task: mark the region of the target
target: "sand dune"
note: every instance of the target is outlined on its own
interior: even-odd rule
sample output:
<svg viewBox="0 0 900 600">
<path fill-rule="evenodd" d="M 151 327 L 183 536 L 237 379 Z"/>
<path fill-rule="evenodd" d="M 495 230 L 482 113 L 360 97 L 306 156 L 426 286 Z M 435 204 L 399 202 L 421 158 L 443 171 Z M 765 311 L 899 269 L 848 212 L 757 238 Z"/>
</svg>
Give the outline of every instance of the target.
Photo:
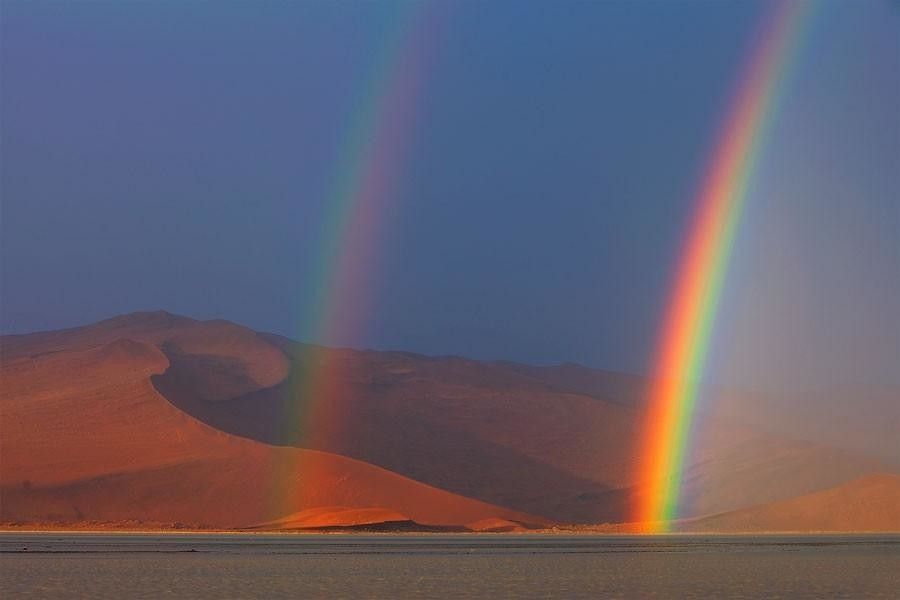
<svg viewBox="0 0 900 600">
<path fill-rule="evenodd" d="M 634 495 L 641 493 L 641 482 L 635 478 L 640 408 L 627 396 L 621 401 L 601 397 L 603 371 L 588 375 L 586 368 L 571 365 L 555 368 L 479 362 L 456 357 L 429 357 L 399 352 L 326 351 L 310 352 L 309 347 L 269 336 L 301 366 L 309 359 L 338 361 L 348 390 L 342 410 L 332 413 L 335 436 L 311 439 L 301 431 L 286 432 L 279 422 L 288 402 L 303 404 L 302 389 L 276 386 L 222 402 L 207 402 L 177 375 L 182 366 L 154 379 L 158 389 L 178 406 L 220 430 L 271 443 L 317 448 L 369 462 L 455 493 L 560 521 L 581 523 L 614 522 L 627 519 Z M 687 515 L 709 514 L 797 496 L 884 468 L 880 463 L 809 442 L 800 442 L 720 419 L 702 425 L 688 475 L 685 503 Z M 635 389 L 635 378 L 613 374 L 605 393 Z M 569 373 L 574 374 L 569 389 L 591 390 L 591 395 L 560 391 Z"/>
<path fill-rule="evenodd" d="M 686 531 L 737 531 L 756 532 L 773 531 L 858 532 L 900 532 L 900 476 L 893 474 L 874 474 L 831 488 L 783 501 L 712 516 L 684 524 L 681 528 Z"/>
<path fill-rule="evenodd" d="M 169 362 L 159 348 L 143 341 L 118 339 L 98 346 L 81 334 L 73 351 L 64 349 L 3 363 L 2 417 L 3 421 L 0 519 L 8 521 L 178 522 L 213 527 L 245 527 L 317 506 L 384 507 L 398 511 L 421 523 L 460 524 L 492 516 L 540 523 L 544 520 L 452 494 L 356 460 L 313 450 L 277 447 L 230 435 L 203 424 L 173 406 L 153 389 L 149 376 L 166 371 Z"/>
<path fill-rule="evenodd" d="M 523 524 L 513 521 L 497 518 L 489 518 L 480 520 L 466 525 L 466 528 L 475 532 L 496 532 L 500 533 L 517 532 L 523 532 L 529 530 Z"/>
<path fill-rule="evenodd" d="M 2 353 L 4 363 L 15 360 L 63 350 L 80 350 L 98 346 L 123 338 L 137 339 L 153 344 L 161 343 L 176 333 L 197 323 L 197 320 L 162 311 L 125 314 L 82 327 L 17 335 L 2 336 Z"/>
<path fill-rule="evenodd" d="M 315 529 L 338 527 L 352 527 L 364 525 L 399 523 L 406 523 L 413 521 L 407 516 L 392 510 L 381 508 L 352 508 L 340 506 L 320 506 L 291 514 L 276 520 L 261 524 L 255 527 L 264 530 Z"/>
<path fill-rule="evenodd" d="M 126 315 L 81 328 L 2 338 L 0 517 L 5 520 L 186 523 L 215 527 L 247 527 L 267 523 L 315 522 L 310 509 L 322 510 L 321 527 L 355 526 L 364 519 L 402 518 L 410 523 L 503 530 L 521 523 L 615 523 L 627 520 L 635 497 L 644 490 L 636 475 L 641 408 L 635 397 L 639 379 L 572 366 L 538 367 L 392 352 L 317 349 L 222 321 L 197 321 L 161 312 Z M 880 463 L 810 442 L 801 442 L 721 419 L 700 421 L 685 494 L 686 515 L 706 515 L 782 501 L 885 469 Z M 311 437 L 284 419 L 309 399 L 296 381 L 310 360 L 337 362 L 345 394 L 326 416 L 328 436 Z"/>
<path fill-rule="evenodd" d="M 206 402 L 176 375 L 179 369 L 153 380 L 159 390 L 182 409 L 224 431 L 265 442 L 316 448 L 363 460 L 455 493 L 553 519 L 593 521 L 613 519 L 623 511 L 620 488 L 633 470 L 633 454 L 627 449 L 633 439 L 634 415 L 614 404 L 587 397 L 556 393 L 545 385 L 501 367 L 458 358 L 431 358 L 401 353 L 338 351 L 326 353 L 326 360 L 340 360 L 349 392 L 341 409 L 325 416 L 336 421 L 329 426 L 336 434 L 327 439 L 309 439 L 298 430 L 295 437 L 281 427 L 280 416 L 289 412 L 284 402 L 304 403 L 305 399 L 283 386 L 250 394 L 225 402 Z M 293 348 L 295 356 L 304 349 Z"/>
</svg>

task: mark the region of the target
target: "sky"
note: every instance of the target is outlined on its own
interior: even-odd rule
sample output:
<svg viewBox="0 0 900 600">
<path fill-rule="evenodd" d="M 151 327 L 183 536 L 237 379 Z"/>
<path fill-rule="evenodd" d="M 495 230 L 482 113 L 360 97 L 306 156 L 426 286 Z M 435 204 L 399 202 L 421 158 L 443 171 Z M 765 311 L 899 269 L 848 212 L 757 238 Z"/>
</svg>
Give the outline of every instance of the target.
<svg viewBox="0 0 900 600">
<path fill-rule="evenodd" d="M 220 318 L 312 342 L 313 264 L 353 123 L 390 30 L 412 4 L 385 2 L 56 2 L 5 0 L 0 9 L 0 328 L 5 334 L 74 326 L 133 311 L 162 309 L 198 318 Z M 371 252 L 378 257 L 365 275 L 362 326 L 335 342 L 344 345 L 539 363 L 572 362 L 644 374 L 649 370 L 673 269 L 701 175 L 763 4 L 755 2 L 543 2 L 518 1 L 436 3 L 407 142 Z M 777 388 L 866 383 L 900 386 L 900 95 L 900 5 L 886 0 L 816 2 L 747 201 L 714 335 L 712 372 L 731 385 Z"/>
</svg>

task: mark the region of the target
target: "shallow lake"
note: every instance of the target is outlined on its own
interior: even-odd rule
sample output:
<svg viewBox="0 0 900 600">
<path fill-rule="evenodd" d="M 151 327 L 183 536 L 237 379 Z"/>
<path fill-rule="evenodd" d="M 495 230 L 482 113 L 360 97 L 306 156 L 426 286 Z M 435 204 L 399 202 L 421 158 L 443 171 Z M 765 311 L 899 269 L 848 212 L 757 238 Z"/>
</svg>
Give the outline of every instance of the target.
<svg viewBox="0 0 900 600">
<path fill-rule="evenodd" d="M 503 597 L 530 598 L 900 598 L 900 536 L 577 536 L 541 535 L 271 535 L 42 533 L 1 533 L 0 544 L 0 589 L 5 597 L 272 598 L 280 597 L 459 598 Z"/>
</svg>

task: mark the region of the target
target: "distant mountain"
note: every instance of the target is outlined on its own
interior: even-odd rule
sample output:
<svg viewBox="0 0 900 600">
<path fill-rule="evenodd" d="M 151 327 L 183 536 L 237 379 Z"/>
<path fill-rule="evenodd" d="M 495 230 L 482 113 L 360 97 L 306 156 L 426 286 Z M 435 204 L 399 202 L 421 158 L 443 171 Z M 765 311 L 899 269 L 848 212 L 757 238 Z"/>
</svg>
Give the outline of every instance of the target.
<svg viewBox="0 0 900 600">
<path fill-rule="evenodd" d="M 636 474 L 643 381 L 636 377 L 568 365 L 541 367 L 402 353 L 317 348 L 220 320 L 204 321 L 158 312 L 126 315 L 85 327 L 0 338 L 0 414 L 3 428 L 0 440 L 0 521 L 40 523 L 135 523 L 164 527 L 177 523 L 207 527 L 371 526 L 374 520 L 439 527 L 542 526 L 554 523 L 620 523 L 628 520 L 635 497 L 645 491 Z M 687 516 L 708 515 L 785 500 L 890 469 L 878 461 L 711 417 L 700 423 L 685 493 Z M 305 427 L 309 410 L 317 405 L 306 379 L 326 362 L 340 374 L 340 397 L 323 408 L 315 430 Z"/>
</svg>

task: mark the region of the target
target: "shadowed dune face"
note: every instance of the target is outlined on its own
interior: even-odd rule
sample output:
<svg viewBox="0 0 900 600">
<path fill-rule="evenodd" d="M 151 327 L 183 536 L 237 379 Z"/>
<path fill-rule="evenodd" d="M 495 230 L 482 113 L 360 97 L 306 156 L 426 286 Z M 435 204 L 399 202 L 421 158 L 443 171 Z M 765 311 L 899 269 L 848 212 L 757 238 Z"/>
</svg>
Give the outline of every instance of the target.
<svg viewBox="0 0 900 600">
<path fill-rule="evenodd" d="M 640 482 L 634 479 L 640 411 L 632 406 L 639 383 L 635 378 L 612 373 L 608 390 L 626 390 L 625 402 L 602 400 L 602 372 L 585 373 L 585 367 L 566 365 L 556 368 L 478 362 L 453 357 L 433 358 L 403 353 L 317 350 L 277 338 L 276 342 L 291 357 L 295 372 L 308 372 L 306 359 L 339 361 L 348 392 L 341 414 L 329 415 L 341 421 L 329 429 L 343 433 L 330 439 L 311 439 L 299 428 L 284 427 L 283 415 L 296 414 L 289 406 L 310 401 L 300 396 L 303 387 L 287 381 L 222 402 L 204 402 L 202 389 L 192 390 L 190 371 L 203 365 L 169 354 L 173 367 L 152 379 L 158 390 L 177 406 L 218 429 L 271 444 L 317 448 L 366 461 L 455 493 L 560 521 L 576 523 L 618 522 L 627 519 L 634 496 L 640 492 Z M 687 515 L 709 514 L 806 493 L 882 468 L 878 463 L 810 443 L 793 441 L 721 420 L 704 425 L 694 464 L 689 468 L 684 502 Z M 592 396 L 560 391 L 567 373 L 575 373 L 569 389 L 591 389 Z"/>
<path fill-rule="evenodd" d="M 646 392 L 646 381 L 639 377 L 627 374 L 593 369 L 577 364 L 567 363 L 554 366 L 535 366 L 512 363 L 500 363 L 511 370 L 543 382 L 560 392 L 583 395 L 614 402 L 630 407 L 639 408 L 643 403 Z"/>
<path fill-rule="evenodd" d="M 356 526 L 379 516 L 426 524 L 460 526 L 481 521 L 484 529 L 517 527 L 516 523 L 613 523 L 625 520 L 642 483 L 634 479 L 641 408 L 636 400 L 640 379 L 573 366 L 541 367 L 472 361 L 454 357 L 432 358 L 405 353 L 315 349 L 222 321 L 201 322 L 162 313 L 140 313 L 73 330 L 3 338 L 0 488 L 3 520 L 178 522 L 216 527 L 273 526 L 296 528 L 322 506 L 331 508 L 316 527 Z M 883 469 L 879 464 L 819 445 L 795 441 L 718 419 L 703 424 L 686 485 L 688 515 L 705 515 L 788 499 Z M 302 414 L 302 385 L 297 385 L 310 360 L 339 361 L 344 393 L 340 411 L 326 411 L 333 436 L 312 438 L 286 416 Z"/>
<path fill-rule="evenodd" d="M 85 335 L 75 336 L 77 348 L 17 358 L 2 365 L 2 417 L 3 421 L 0 519 L 25 522 L 127 521 L 165 524 L 175 522 L 215 527 L 248 527 L 296 511 L 323 505 L 397 510 L 420 523 L 459 524 L 494 516 L 541 524 L 544 520 L 449 493 L 353 459 L 310 450 L 272 446 L 224 433 L 194 419 L 160 396 L 149 380 L 152 375 L 164 373 L 171 365 L 161 349 L 143 341 L 120 339 L 108 343 L 102 330 L 99 345 L 91 345 Z M 274 476 L 285 464 L 291 471 Z"/>
<path fill-rule="evenodd" d="M 172 355 L 172 369 L 152 379 L 158 390 L 176 406 L 219 429 L 266 443 L 316 448 L 364 460 L 456 493 L 549 518 L 577 522 L 614 521 L 624 517 L 628 492 L 618 489 L 631 470 L 632 453 L 624 450 L 633 438 L 634 419 L 625 411 L 587 397 L 555 394 L 513 373 L 500 369 L 455 359 L 436 359 L 340 351 L 349 364 L 346 370 L 352 392 L 345 400 L 339 426 L 331 428 L 343 433 L 331 439 L 308 439 L 300 428 L 285 428 L 281 419 L 292 412 L 287 404 L 305 400 L 296 396 L 303 387 L 284 384 L 222 402 L 204 402 L 202 389 L 195 392 L 189 385 L 194 364 Z M 604 465 L 603 456 L 612 459 Z M 477 370 L 486 371 L 481 379 Z"/>
</svg>

